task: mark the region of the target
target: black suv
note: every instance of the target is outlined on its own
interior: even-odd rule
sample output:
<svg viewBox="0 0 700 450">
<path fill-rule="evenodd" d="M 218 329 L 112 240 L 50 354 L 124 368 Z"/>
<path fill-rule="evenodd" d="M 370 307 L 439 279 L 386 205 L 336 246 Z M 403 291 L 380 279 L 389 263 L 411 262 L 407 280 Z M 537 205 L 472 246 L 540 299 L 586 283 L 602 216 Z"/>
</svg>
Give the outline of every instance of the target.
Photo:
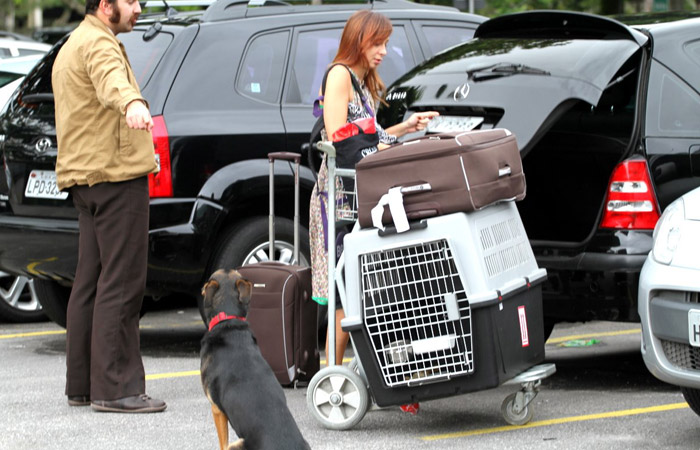
<svg viewBox="0 0 700 450">
<path fill-rule="evenodd" d="M 417 4 L 401 0 L 378 1 L 368 4 L 291 5 L 277 1 L 254 7 L 238 0 L 219 0 L 202 12 L 162 13 L 155 17 L 144 14 L 133 32 L 120 34 L 144 95 L 148 99 L 155 124 L 153 136 L 161 171 L 150 179 L 151 211 L 147 294 L 156 299 L 176 293 L 196 296 L 212 267 L 223 265 L 230 267 L 265 259 L 292 260 L 293 177 L 291 167 L 279 162 L 275 186 L 277 203 L 276 255 L 268 255 L 268 152 L 297 151 L 308 140 L 314 120 L 311 110 L 325 69 L 335 54 L 345 21 L 355 10 L 372 7 L 390 17 L 394 29 L 380 73 L 387 84 L 441 50 L 468 40 L 485 17 L 463 13 L 453 8 Z M 55 189 L 53 173 L 56 153 L 51 68 L 62 39 L 26 78 L 0 118 L 0 148 L 4 157 L 4 179 L 0 181 L 0 270 L 32 277 L 45 312 L 53 321 L 65 326 L 65 311 L 77 260 L 78 224 L 70 196 Z M 308 220 L 308 200 L 314 181 L 312 171 L 306 167 L 301 176 L 303 222 Z M 308 261 L 308 232 L 302 227 L 302 264 Z"/>
<path fill-rule="evenodd" d="M 393 121 L 412 111 L 437 110 L 442 113 L 441 122 L 433 124 L 433 130 L 504 127 L 517 135 L 528 185 L 526 199 L 517 204 L 539 264 L 548 270 L 548 281 L 544 289 L 544 315 L 549 332 L 556 321 L 603 320 L 637 321 L 637 288 L 640 270 L 652 244 L 652 231 L 663 209 L 680 195 L 700 185 L 700 18 L 631 27 L 615 20 L 586 14 L 556 11 L 540 11 L 501 16 L 480 24 L 472 41 L 450 49 L 413 69 L 388 89 L 389 107 L 380 111 L 380 120 Z"/>
</svg>

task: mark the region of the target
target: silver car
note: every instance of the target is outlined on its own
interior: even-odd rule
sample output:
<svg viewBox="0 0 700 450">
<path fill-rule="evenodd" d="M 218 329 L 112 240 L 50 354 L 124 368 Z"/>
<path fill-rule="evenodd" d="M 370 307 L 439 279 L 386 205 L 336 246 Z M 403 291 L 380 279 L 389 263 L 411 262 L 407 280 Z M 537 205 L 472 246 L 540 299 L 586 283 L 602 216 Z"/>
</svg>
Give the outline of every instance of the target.
<svg viewBox="0 0 700 450">
<path fill-rule="evenodd" d="M 669 205 L 656 225 L 653 236 L 653 248 L 646 260 L 640 275 L 638 307 L 642 328 L 642 353 L 646 366 L 654 376 L 663 381 L 680 387 L 685 399 L 696 414 L 700 414 L 700 188 L 695 188 Z"/>
<path fill-rule="evenodd" d="M 12 58 L 17 57 L 40 54 L 43 55 L 51 48 L 51 45 L 45 43 L 33 41 L 15 39 L 4 37 L 0 37 L 0 59 Z"/>
</svg>

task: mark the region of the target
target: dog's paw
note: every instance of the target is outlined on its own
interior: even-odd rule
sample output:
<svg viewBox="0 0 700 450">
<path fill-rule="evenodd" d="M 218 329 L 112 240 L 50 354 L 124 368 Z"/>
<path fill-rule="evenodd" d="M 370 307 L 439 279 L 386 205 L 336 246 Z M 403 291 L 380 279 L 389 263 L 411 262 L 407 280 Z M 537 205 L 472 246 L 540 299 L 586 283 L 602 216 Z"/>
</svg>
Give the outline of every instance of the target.
<svg viewBox="0 0 700 450">
<path fill-rule="evenodd" d="M 245 449 L 244 444 L 244 439 L 240 438 L 238 440 L 234 442 L 229 445 L 228 450 L 243 450 Z"/>
</svg>

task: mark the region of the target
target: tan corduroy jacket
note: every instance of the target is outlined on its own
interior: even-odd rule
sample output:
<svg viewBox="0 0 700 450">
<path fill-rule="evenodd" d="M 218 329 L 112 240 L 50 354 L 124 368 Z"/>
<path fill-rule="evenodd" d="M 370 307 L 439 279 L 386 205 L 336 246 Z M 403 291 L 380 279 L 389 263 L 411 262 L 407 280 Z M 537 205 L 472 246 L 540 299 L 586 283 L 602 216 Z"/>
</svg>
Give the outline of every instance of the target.
<svg viewBox="0 0 700 450">
<path fill-rule="evenodd" d="M 57 183 L 60 190 L 75 185 L 93 185 L 104 182 L 117 182 L 129 180 L 157 171 L 151 132 L 127 128 L 124 111 L 131 101 L 143 99 L 126 55 L 124 47 L 108 27 L 93 15 L 88 14 L 60 50 L 53 66 L 52 80 L 55 103 L 56 128 L 58 147 L 56 166 Z"/>
</svg>

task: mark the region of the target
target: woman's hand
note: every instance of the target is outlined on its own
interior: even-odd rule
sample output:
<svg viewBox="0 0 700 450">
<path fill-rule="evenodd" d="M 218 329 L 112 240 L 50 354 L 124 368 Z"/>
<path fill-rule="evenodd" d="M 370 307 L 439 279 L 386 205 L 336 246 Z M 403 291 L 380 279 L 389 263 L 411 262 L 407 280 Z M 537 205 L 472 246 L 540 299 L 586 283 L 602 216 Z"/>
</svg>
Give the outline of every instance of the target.
<svg viewBox="0 0 700 450">
<path fill-rule="evenodd" d="M 422 112 L 414 113 L 405 121 L 386 129 L 386 132 L 397 137 L 397 138 L 407 134 L 425 130 L 431 119 L 439 115 L 439 113 L 435 111 L 431 111 L 427 112 Z"/>
<path fill-rule="evenodd" d="M 438 116 L 439 113 L 435 111 L 425 112 L 413 113 L 403 124 L 406 130 L 404 134 L 412 133 L 425 130 L 425 129 L 432 118 Z"/>
</svg>

